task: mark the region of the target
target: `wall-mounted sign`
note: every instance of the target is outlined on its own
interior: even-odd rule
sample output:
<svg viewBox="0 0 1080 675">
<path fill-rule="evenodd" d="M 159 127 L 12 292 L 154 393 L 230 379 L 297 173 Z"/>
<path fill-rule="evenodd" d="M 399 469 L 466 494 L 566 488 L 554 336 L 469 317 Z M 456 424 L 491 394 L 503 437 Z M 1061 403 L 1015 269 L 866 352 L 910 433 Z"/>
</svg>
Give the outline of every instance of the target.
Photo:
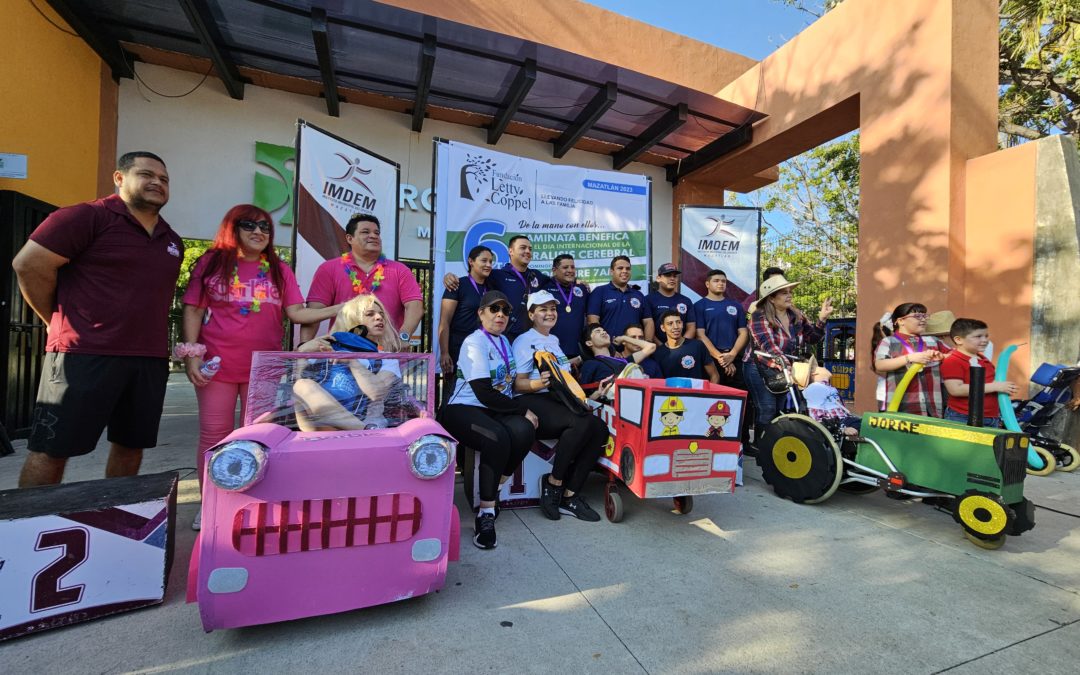
<svg viewBox="0 0 1080 675">
<path fill-rule="evenodd" d="M 28 175 L 27 170 L 28 159 L 26 154 L 12 153 L 0 153 L 0 178 L 26 179 Z"/>
</svg>

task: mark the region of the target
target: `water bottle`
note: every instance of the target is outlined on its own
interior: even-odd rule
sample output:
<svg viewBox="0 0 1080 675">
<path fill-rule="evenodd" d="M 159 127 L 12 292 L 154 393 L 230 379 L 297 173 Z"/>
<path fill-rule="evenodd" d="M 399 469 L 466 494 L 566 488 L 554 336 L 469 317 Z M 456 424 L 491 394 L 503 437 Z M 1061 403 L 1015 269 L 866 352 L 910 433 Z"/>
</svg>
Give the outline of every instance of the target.
<svg viewBox="0 0 1080 675">
<path fill-rule="evenodd" d="M 221 365 L 221 360 L 220 356 L 215 356 L 203 364 L 200 369 L 200 373 L 206 378 L 209 379 L 214 377 L 220 369 Z"/>
</svg>

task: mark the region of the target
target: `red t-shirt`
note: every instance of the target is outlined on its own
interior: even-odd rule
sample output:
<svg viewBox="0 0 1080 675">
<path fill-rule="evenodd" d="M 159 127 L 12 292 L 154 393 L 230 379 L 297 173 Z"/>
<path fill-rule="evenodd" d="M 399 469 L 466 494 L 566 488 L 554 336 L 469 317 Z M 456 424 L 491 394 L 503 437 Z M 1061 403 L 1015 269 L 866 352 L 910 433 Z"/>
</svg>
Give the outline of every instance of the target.
<svg viewBox="0 0 1080 675">
<path fill-rule="evenodd" d="M 969 360 L 973 358 L 955 348 L 942 362 L 940 368 L 940 373 L 942 380 L 961 380 L 966 384 L 970 384 L 970 375 L 971 367 Z M 997 393 L 992 393 L 984 395 L 984 417 L 1000 417 L 1000 412 Z M 958 413 L 965 415 L 969 414 L 968 396 L 949 396 L 947 404 L 948 408 Z M 995 366 L 981 354 L 977 356 L 979 364 L 984 368 L 984 380 L 988 384 L 994 381 L 995 373 Z"/>
<path fill-rule="evenodd" d="M 168 317 L 183 256 L 183 242 L 163 218 L 159 218 L 152 235 L 132 216 L 118 194 L 98 200 L 60 209 L 49 215 L 30 236 L 31 240 L 70 261 L 58 270 L 55 310 L 51 317 L 46 350 L 53 352 L 162 357 L 168 357 Z"/>
<path fill-rule="evenodd" d="M 258 262 L 239 261 L 237 276 L 242 284 L 236 293 L 231 290 L 232 270 L 226 270 L 224 280 L 220 275 L 213 278 L 205 294 L 202 279 L 211 256 L 208 252 L 196 262 L 183 298 L 183 303 L 208 308 L 198 340 L 208 348 L 204 360 L 217 356 L 221 356 L 221 368 L 214 380 L 222 382 L 249 382 L 252 354 L 256 351 L 280 351 L 282 347 L 284 307 L 303 304 L 303 297 L 292 270 L 284 263 L 280 263 L 284 289 L 274 288 L 269 271 L 264 279 L 258 279 Z M 257 292 L 260 296 L 260 311 L 243 313 L 241 309 L 250 307 Z"/>
<path fill-rule="evenodd" d="M 423 296 L 420 288 L 409 268 L 403 264 L 393 260 L 384 260 L 384 278 L 373 293 L 383 303 L 396 330 L 400 330 L 404 315 L 404 303 L 422 300 Z M 307 303 L 316 302 L 329 306 L 344 302 L 356 296 L 349 273 L 340 257 L 325 261 L 317 269 L 313 277 L 311 287 L 307 297 Z M 354 265 L 358 279 L 364 288 L 370 288 L 372 284 L 375 268 L 368 275 Z"/>
</svg>

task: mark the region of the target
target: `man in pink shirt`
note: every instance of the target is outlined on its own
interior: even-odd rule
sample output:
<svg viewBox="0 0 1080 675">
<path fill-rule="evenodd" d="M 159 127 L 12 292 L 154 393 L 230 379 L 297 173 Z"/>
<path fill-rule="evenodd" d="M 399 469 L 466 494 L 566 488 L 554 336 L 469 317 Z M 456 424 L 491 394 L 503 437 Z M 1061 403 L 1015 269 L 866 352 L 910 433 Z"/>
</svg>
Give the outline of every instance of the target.
<svg viewBox="0 0 1080 675">
<path fill-rule="evenodd" d="M 386 258 L 382 253 L 381 231 L 378 219 L 371 214 L 359 214 L 352 217 L 345 227 L 346 239 L 351 249 L 338 258 L 327 260 L 316 269 L 307 298 L 308 308 L 321 308 L 344 302 L 363 293 L 373 293 L 383 304 L 401 338 L 407 343 L 423 316 L 422 291 L 408 267 L 400 263 Z M 301 342 L 312 339 L 318 329 L 318 324 L 302 326 L 300 333 Z"/>
</svg>

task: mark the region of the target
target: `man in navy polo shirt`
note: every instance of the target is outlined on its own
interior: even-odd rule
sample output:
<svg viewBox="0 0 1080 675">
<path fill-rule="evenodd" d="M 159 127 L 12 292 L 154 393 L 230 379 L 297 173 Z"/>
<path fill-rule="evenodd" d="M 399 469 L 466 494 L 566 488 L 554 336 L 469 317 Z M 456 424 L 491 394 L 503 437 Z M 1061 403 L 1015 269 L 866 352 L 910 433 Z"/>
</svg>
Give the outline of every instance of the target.
<svg viewBox="0 0 1080 675">
<path fill-rule="evenodd" d="M 585 325 L 587 305 L 590 291 L 584 284 L 577 283 L 575 258 L 569 254 L 562 254 L 554 258 L 551 281 L 542 289 L 548 291 L 557 300 L 558 320 L 550 332 L 558 338 L 562 350 L 575 366 L 580 364 L 580 335 Z"/>
<path fill-rule="evenodd" d="M 48 327 L 46 354 L 28 445 L 29 452 L 19 479 L 20 488 L 61 483 L 68 458 L 92 452 L 106 426 L 111 447 L 105 477 L 137 475 L 144 448 L 155 446 L 168 376 L 168 316 L 183 256 L 183 241 L 158 214 L 169 198 L 169 176 L 163 160 L 148 151 L 123 154 L 112 177 L 119 194 L 54 211 L 35 230 L 12 262 L 24 299 Z"/>
<path fill-rule="evenodd" d="M 493 269 L 488 280 L 488 287 L 501 292 L 507 296 L 514 310 L 504 334 L 511 341 L 532 327 L 527 311 L 526 303 L 528 295 L 547 286 L 551 280 L 546 274 L 529 268 L 532 257 L 531 240 L 525 235 L 513 235 L 508 242 L 510 261 L 499 268 Z M 444 277 L 444 285 L 451 290 L 456 290 L 459 282 L 458 276 L 448 272 Z"/>
<path fill-rule="evenodd" d="M 713 269 L 708 272 L 706 282 L 707 296 L 694 304 L 694 312 L 699 330 L 698 337 L 716 362 L 723 383 L 735 386 L 741 386 L 740 357 L 749 339 L 746 314 L 741 305 L 725 297 L 727 278 L 723 270 Z"/>
<path fill-rule="evenodd" d="M 592 290 L 589 298 L 587 323 L 599 323 L 610 336 L 622 336 L 627 326 L 634 323 L 644 326 L 646 339 L 651 341 L 655 335 L 654 324 L 648 301 L 640 291 L 629 285 L 631 270 L 630 258 L 621 254 L 613 259 L 610 266 L 611 282 Z"/>
<path fill-rule="evenodd" d="M 684 323 L 684 337 L 688 339 L 695 339 L 696 320 L 693 310 L 693 305 L 688 297 L 678 292 L 680 271 L 673 263 L 665 263 L 659 267 L 656 278 L 657 288 L 646 296 L 652 313 L 652 317 L 657 328 L 657 333 L 655 337 L 656 344 L 663 344 L 666 338 L 660 329 L 659 318 L 664 312 L 670 309 L 674 309 L 678 311 Z"/>
<path fill-rule="evenodd" d="M 661 324 L 667 337 L 664 344 L 657 349 L 655 358 L 665 377 L 688 377 L 702 380 L 707 379 L 713 383 L 719 383 L 719 375 L 702 342 L 697 340 L 686 340 L 682 335 L 682 320 L 677 310 L 668 310 L 661 316 Z"/>
</svg>

